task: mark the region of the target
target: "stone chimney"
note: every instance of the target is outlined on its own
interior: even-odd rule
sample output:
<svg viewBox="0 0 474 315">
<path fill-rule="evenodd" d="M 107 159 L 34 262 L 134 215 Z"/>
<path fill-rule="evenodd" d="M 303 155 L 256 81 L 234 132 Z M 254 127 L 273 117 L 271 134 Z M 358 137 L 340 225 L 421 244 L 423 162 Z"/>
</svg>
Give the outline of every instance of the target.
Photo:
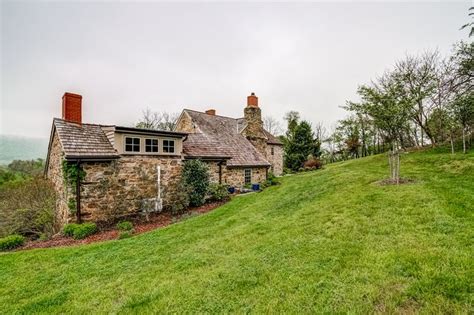
<svg viewBox="0 0 474 315">
<path fill-rule="evenodd" d="M 264 131 L 261 110 L 258 106 L 258 98 L 255 93 L 251 93 L 251 95 L 247 97 L 247 105 L 244 110 L 244 118 L 247 124 L 246 128 L 243 130 L 242 134 L 266 157 L 266 144 L 268 139 Z"/>
<path fill-rule="evenodd" d="M 80 95 L 66 92 L 62 99 L 62 119 L 72 122 L 80 124 L 82 123 L 82 96 Z"/>
<path fill-rule="evenodd" d="M 209 109 L 205 111 L 206 114 L 214 116 L 216 115 L 216 110 L 214 109 Z"/>
</svg>

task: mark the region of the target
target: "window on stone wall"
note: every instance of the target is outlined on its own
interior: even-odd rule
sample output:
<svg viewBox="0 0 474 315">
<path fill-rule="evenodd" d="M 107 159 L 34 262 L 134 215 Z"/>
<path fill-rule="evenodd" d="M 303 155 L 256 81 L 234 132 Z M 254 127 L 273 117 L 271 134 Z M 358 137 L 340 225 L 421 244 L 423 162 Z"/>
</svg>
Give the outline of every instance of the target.
<svg viewBox="0 0 474 315">
<path fill-rule="evenodd" d="M 274 148 L 272 145 L 271 150 L 271 155 L 274 155 Z"/>
<path fill-rule="evenodd" d="M 140 152 L 140 138 L 126 137 L 125 140 L 125 151 L 128 152 Z"/>
<path fill-rule="evenodd" d="M 252 170 L 250 169 L 245 169 L 244 172 L 244 180 L 245 184 L 251 184 L 251 176 Z"/>
<path fill-rule="evenodd" d="M 173 140 L 163 140 L 163 152 L 168 153 L 174 153 L 175 151 L 175 141 Z"/>
<path fill-rule="evenodd" d="M 149 153 L 157 153 L 158 151 L 158 139 L 145 139 L 145 151 Z"/>
</svg>

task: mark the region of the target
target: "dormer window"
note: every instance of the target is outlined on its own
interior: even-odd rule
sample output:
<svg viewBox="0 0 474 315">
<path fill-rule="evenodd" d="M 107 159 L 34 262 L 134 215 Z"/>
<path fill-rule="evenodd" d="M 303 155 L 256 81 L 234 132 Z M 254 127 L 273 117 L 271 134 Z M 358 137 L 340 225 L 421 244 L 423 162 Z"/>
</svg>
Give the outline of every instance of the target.
<svg viewBox="0 0 474 315">
<path fill-rule="evenodd" d="M 140 138 L 130 137 L 126 137 L 125 140 L 125 151 L 128 152 L 140 152 Z"/>
<path fill-rule="evenodd" d="M 174 153 L 175 151 L 175 141 L 173 140 L 163 140 L 163 152 L 168 153 Z"/>
<path fill-rule="evenodd" d="M 157 153 L 158 151 L 158 139 L 145 139 L 145 152 L 150 153 Z"/>
</svg>

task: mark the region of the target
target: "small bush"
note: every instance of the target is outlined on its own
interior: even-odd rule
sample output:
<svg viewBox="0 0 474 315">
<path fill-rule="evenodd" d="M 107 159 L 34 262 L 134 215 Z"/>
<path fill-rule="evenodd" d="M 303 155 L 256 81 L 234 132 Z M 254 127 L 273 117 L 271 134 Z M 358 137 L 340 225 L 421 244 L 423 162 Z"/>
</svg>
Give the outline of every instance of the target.
<svg viewBox="0 0 474 315">
<path fill-rule="evenodd" d="M 122 221 L 118 223 L 117 224 L 116 226 L 118 230 L 123 231 L 132 231 L 133 229 L 133 224 L 129 221 Z"/>
<path fill-rule="evenodd" d="M 0 238 L 0 251 L 4 251 L 13 249 L 18 247 L 24 244 L 25 239 L 23 236 L 19 235 L 12 235 L 2 238 Z"/>
<path fill-rule="evenodd" d="M 188 187 L 184 184 L 184 181 L 180 181 L 176 190 L 175 196 L 175 200 L 171 206 L 171 210 L 172 214 L 180 214 L 184 212 L 189 206 L 190 202 L 189 191 Z"/>
<path fill-rule="evenodd" d="M 229 198 L 228 186 L 213 183 L 209 185 L 208 193 L 209 197 L 208 197 L 210 201 L 221 201 L 228 200 Z"/>
<path fill-rule="evenodd" d="M 182 173 L 183 183 L 189 190 L 189 198 L 191 206 L 200 206 L 204 204 L 209 185 L 209 169 L 206 163 L 199 160 L 190 160 L 185 162 L 183 168 Z"/>
<path fill-rule="evenodd" d="M 119 235 L 118 239 L 123 239 L 130 238 L 132 236 L 132 232 L 130 231 L 121 231 Z"/>
<path fill-rule="evenodd" d="M 73 224 L 75 223 L 71 224 L 67 224 L 63 229 L 63 234 L 67 236 L 71 236 L 75 239 L 83 239 L 90 235 L 94 234 L 97 230 L 96 224 L 94 223 Z"/>
<path fill-rule="evenodd" d="M 78 225 L 79 224 L 72 223 L 70 224 L 66 224 L 63 228 L 63 234 L 66 236 L 72 237 L 74 235 L 74 231 L 75 231 Z"/>
<path fill-rule="evenodd" d="M 321 160 L 318 159 L 313 157 L 310 157 L 306 162 L 305 160 L 303 167 L 304 165 L 304 170 L 312 170 L 319 169 L 322 167 L 322 163 Z"/>
<path fill-rule="evenodd" d="M 264 188 L 276 185 L 280 184 L 279 183 L 277 177 L 271 172 L 269 172 L 267 178 L 265 182 L 261 184 L 261 187 Z"/>
</svg>

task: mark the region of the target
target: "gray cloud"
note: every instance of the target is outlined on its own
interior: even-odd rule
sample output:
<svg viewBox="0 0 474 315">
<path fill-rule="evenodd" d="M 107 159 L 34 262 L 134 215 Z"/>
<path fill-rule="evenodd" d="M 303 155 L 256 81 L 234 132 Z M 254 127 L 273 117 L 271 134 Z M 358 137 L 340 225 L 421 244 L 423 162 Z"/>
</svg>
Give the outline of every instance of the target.
<svg viewBox="0 0 474 315">
<path fill-rule="evenodd" d="M 453 43 L 468 36 L 458 28 L 467 20 L 467 11 L 470 1 L 454 3 L 299 3 L 295 4 L 269 3 L 143 3 L 82 2 L 76 3 L 28 2 L 1 2 L 1 106 L 0 133 L 41 136 L 48 136 L 52 117 L 60 115 L 61 96 L 66 91 L 83 94 L 84 120 L 88 122 L 119 124 L 131 124 L 139 118 L 141 109 L 149 107 L 155 110 L 179 111 L 184 107 L 202 110 L 212 107 L 221 115 L 241 116 L 246 97 L 252 91 L 258 95 L 264 114 L 280 119 L 288 110 L 297 110 L 311 122 L 322 121 L 328 126 L 344 116 L 344 111 L 338 107 L 354 97 L 357 85 L 366 82 L 387 68 L 406 53 L 414 53 L 437 48 L 443 53 L 448 53 Z"/>
</svg>

